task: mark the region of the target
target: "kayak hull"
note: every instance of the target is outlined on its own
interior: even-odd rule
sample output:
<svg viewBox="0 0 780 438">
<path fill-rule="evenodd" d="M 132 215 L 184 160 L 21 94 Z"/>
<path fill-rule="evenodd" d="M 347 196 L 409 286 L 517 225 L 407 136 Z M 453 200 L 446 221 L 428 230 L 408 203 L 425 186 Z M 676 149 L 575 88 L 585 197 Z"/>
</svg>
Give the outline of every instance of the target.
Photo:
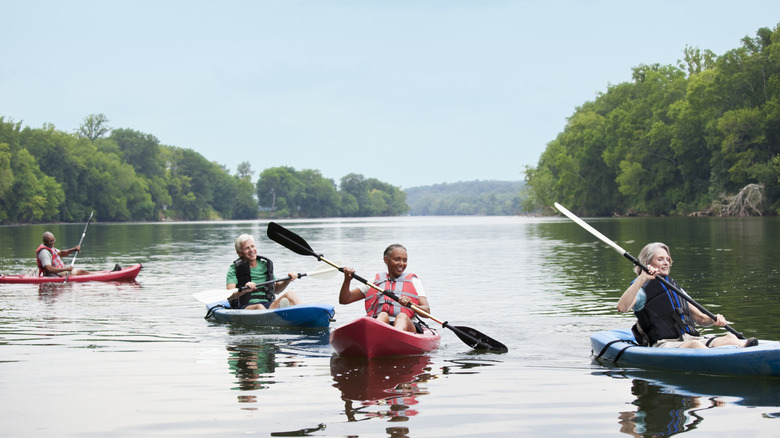
<svg viewBox="0 0 780 438">
<path fill-rule="evenodd" d="M 134 281 L 142 267 L 142 264 L 136 264 L 124 268 L 118 271 L 100 271 L 85 275 L 74 275 L 67 277 L 67 283 L 98 281 Z M 66 277 L 33 277 L 19 274 L 7 275 L 0 276 L 0 283 L 29 284 L 56 283 L 66 283 Z"/>
<path fill-rule="evenodd" d="M 334 306 L 326 304 L 302 304 L 275 309 L 259 310 L 235 309 L 216 307 L 212 304 L 208 307 L 212 309 L 210 318 L 216 322 L 259 327 L 289 327 L 312 328 L 327 328 L 335 313 Z"/>
<path fill-rule="evenodd" d="M 667 348 L 656 348 L 636 346 L 630 343 L 635 339 L 630 329 L 603 331 L 595 333 L 591 336 L 591 345 L 596 359 L 603 360 L 622 366 L 653 369 L 666 369 L 701 374 L 780 377 L 780 342 L 764 340 L 760 340 L 758 346 L 743 348 L 727 346 L 705 349 Z"/>
<path fill-rule="evenodd" d="M 361 317 L 331 332 L 330 337 L 330 342 L 337 354 L 345 356 L 356 356 L 368 358 L 384 356 L 419 355 L 433 351 L 439 346 L 441 335 L 433 329 L 426 328 L 423 334 L 419 334 L 398 330 L 390 325 L 369 317 Z"/>
</svg>

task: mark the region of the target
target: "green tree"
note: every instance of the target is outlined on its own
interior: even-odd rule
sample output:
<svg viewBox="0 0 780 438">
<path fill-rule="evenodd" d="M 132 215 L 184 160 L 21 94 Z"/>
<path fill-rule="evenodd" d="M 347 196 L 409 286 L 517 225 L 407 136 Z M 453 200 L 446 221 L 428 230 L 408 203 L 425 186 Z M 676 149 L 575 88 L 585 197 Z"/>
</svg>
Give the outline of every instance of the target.
<svg viewBox="0 0 780 438">
<path fill-rule="evenodd" d="M 163 176 L 165 172 L 164 163 L 161 154 L 161 147 L 158 139 L 150 134 L 146 134 L 130 129 L 120 128 L 112 131 L 110 137 L 118 146 L 122 154 L 122 158 L 132 166 L 138 174 L 151 178 L 158 176 Z"/>
<path fill-rule="evenodd" d="M 111 129 L 108 125 L 109 121 L 105 115 L 101 113 L 102 114 L 92 114 L 86 117 L 80 126 L 77 132 L 80 136 L 88 139 L 93 142 L 100 138 L 104 137 Z"/>
</svg>

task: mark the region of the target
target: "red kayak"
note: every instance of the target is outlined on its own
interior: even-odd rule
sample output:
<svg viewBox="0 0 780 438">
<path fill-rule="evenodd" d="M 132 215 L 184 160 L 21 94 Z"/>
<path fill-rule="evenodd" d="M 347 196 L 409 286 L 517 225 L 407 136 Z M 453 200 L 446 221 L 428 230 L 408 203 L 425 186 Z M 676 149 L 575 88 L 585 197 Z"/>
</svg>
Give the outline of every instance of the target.
<svg viewBox="0 0 780 438">
<path fill-rule="evenodd" d="M 369 358 L 383 356 L 416 355 L 427 353 L 439 347 L 441 335 L 433 329 L 426 328 L 423 334 L 419 334 L 398 330 L 388 324 L 378 321 L 374 318 L 368 317 L 362 317 L 332 331 L 330 335 L 330 343 L 338 354 L 346 356 L 358 356 Z"/>
<path fill-rule="evenodd" d="M 142 268 L 142 264 L 137 264 L 114 271 L 101 271 L 83 275 L 72 275 L 67 278 L 67 283 L 78 282 L 101 281 L 130 281 L 134 280 Z M 21 274 L 15 274 L 13 275 L 0 275 L 0 283 L 34 284 L 49 283 L 62 283 L 66 281 L 66 277 L 46 277 L 28 276 Z"/>
</svg>

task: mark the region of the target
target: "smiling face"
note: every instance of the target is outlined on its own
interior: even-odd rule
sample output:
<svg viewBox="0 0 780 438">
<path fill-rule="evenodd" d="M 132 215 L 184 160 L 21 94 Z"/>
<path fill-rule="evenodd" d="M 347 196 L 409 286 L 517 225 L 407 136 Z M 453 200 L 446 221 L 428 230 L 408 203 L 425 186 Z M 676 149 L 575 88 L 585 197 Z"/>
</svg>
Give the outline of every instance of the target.
<svg viewBox="0 0 780 438">
<path fill-rule="evenodd" d="M 407 251 L 401 247 L 396 247 L 384 256 L 384 261 L 388 269 L 388 274 L 397 279 L 406 269 L 408 261 Z"/>
<path fill-rule="evenodd" d="M 56 240 L 54 236 L 51 232 L 45 232 L 42 237 L 43 243 L 46 246 L 50 248 L 53 247 L 54 244 Z"/>
<path fill-rule="evenodd" d="M 650 261 L 649 265 L 657 268 L 662 276 L 669 276 L 672 260 L 668 252 L 662 247 L 658 247 L 655 251 Z"/>
<path fill-rule="evenodd" d="M 239 249 L 239 254 L 241 258 L 245 261 L 250 262 L 256 260 L 257 256 L 257 252 L 256 247 L 254 240 L 250 238 L 241 242 Z"/>
</svg>

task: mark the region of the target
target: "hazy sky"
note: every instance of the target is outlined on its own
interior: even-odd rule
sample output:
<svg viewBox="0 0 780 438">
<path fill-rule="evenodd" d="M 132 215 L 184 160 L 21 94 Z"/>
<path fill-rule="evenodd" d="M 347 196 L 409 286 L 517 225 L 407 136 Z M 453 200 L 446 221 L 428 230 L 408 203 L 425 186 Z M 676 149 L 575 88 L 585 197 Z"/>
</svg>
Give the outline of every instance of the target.
<svg viewBox="0 0 780 438">
<path fill-rule="evenodd" d="M 88 114 L 105 113 L 112 128 L 129 128 L 156 136 L 162 144 L 192 149 L 235 172 L 239 162 L 249 161 L 257 177 L 264 168 L 285 165 L 300 169 L 317 169 L 336 181 L 353 172 L 403 187 L 472 180 L 522 180 L 525 165 L 535 166 L 547 143 L 555 138 L 575 109 L 612 85 L 631 80 L 631 68 L 643 63 L 677 64 L 686 45 L 721 53 L 739 47 L 741 38 L 751 36 L 761 27 L 774 28 L 780 21 L 780 4 L 777 0 L 543 1 L 392 1 L 165 1 L 74 1 L 0 0 L 0 116 L 36 128 L 50 122 L 61 131 L 74 132 Z"/>
</svg>

